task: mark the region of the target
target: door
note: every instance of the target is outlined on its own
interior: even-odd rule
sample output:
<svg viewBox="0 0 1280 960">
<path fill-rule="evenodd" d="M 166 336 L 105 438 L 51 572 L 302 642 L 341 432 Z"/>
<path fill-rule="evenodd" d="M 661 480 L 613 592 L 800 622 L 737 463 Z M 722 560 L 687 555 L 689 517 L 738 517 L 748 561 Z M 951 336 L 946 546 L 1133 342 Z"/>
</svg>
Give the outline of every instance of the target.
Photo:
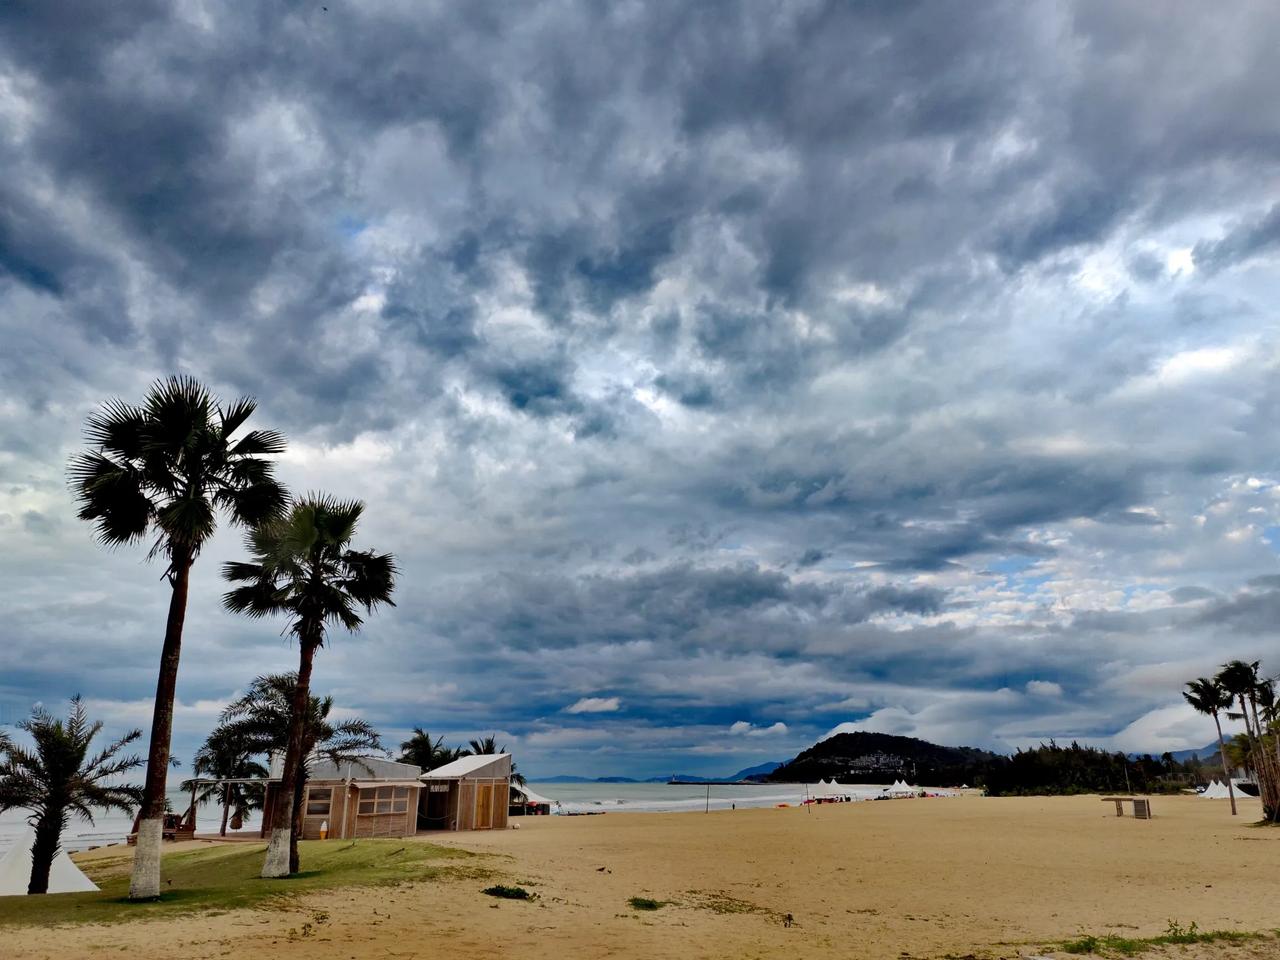
<svg viewBox="0 0 1280 960">
<path fill-rule="evenodd" d="M 491 829 L 493 820 L 492 813 L 494 788 L 492 784 L 477 784 L 475 816 L 474 829 Z"/>
</svg>

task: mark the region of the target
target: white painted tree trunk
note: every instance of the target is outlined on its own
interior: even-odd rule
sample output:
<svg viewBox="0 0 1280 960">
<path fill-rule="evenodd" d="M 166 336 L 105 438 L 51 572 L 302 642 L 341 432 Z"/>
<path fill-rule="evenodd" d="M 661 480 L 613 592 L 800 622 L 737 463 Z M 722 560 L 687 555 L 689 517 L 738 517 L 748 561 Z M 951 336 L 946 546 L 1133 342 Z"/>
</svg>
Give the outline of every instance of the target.
<svg viewBox="0 0 1280 960">
<path fill-rule="evenodd" d="M 144 819 L 139 824 L 129 891 L 129 899 L 149 899 L 159 897 L 160 893 L 162 840 L 163 836 L 163 816 L 158 819 Z"/>
<path fill-rule="evenodd" d="M 275 878 L 287 878 L 290 874 L 290 842 L 292 830 L 288 827 L 273 829 L 269 842 L 261 875 L 262 878 L 270 879 Z"/>
</svg>

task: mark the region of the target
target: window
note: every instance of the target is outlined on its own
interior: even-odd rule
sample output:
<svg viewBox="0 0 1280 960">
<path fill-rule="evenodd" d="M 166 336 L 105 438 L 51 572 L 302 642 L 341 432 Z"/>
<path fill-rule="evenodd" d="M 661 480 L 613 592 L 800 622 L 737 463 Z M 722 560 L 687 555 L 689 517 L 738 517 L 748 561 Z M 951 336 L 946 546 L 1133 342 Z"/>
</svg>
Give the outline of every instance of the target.
<svg viewBox="0 0 1280 960">
<path fill-rule="evenodd" d="M 324 787 L 311 787 L 308 792 L 305 814 L 307 816 L 328 816 L 331 810 L 332 788 Z"/>
<path fill-rule="evenodd" d="M 359 794 L 358 813 L 362 815 L 387 814 L 407 814 L 411 787 L 404 786 L 389 786 L 362 789 Z"/>
</svg>

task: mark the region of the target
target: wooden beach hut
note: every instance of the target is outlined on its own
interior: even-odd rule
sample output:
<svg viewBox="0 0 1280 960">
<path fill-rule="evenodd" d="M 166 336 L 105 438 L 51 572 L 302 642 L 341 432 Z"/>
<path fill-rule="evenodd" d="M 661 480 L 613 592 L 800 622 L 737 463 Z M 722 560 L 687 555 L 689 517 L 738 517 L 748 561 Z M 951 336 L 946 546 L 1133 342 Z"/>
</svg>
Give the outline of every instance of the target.
<svg viewBox="0 0 1280 960">
<path fill-rule="evenodd" d="M 419 805 L 418 825 L 420 829 L 453 831 L 495 829 L 505 829 L 508 821 L 512 765 L 510 753 L 465 756 L 420 776 L 423 788 Z"/>
<path fill-rule="evenodd" d="M 319 760 L 310 767 L 303 799 L 302 839 L 319 839 L 326 824 L 328 837 L 334 839 L 413 836 L 417 832 L 419 803 L 423 785 L 418 779 L 422 771 L 418 766 L 374 757 L 363 757 L 337 764 Z M 261 836 L 268 836 L 279 785 L 278 778 L 267 782 Z M 272 777 L 280 776 L 273 761 Z"/>
</svg>

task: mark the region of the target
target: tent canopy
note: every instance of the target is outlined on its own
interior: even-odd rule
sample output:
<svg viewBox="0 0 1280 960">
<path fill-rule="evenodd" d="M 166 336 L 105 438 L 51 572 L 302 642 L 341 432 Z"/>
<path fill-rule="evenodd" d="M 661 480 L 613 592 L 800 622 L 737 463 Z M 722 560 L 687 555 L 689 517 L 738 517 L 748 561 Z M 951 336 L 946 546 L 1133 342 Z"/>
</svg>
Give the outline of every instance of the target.
<svg viewBox="0 0 1280 960">
<path fill-rule="evenodd" d="M 525 802 L 529 804 L 539 804 L 552 805 L 559 802 L 538 794 L 527 786 L 517 786 L 513 785 L 512 790 L 517 792 L 525 798 Z"/>
<path fill-rule="evenodd" d="M 30 881 L 32 866 L 31 848 L 35 837 L 34 830 L 29 826 L 0 861 L 0 896 L 26 895 Z M 60 850 L 51 865 L 48 893 L 94 892 L 99 889 L 70 858 L 65 851 Z"/>
</svg>

